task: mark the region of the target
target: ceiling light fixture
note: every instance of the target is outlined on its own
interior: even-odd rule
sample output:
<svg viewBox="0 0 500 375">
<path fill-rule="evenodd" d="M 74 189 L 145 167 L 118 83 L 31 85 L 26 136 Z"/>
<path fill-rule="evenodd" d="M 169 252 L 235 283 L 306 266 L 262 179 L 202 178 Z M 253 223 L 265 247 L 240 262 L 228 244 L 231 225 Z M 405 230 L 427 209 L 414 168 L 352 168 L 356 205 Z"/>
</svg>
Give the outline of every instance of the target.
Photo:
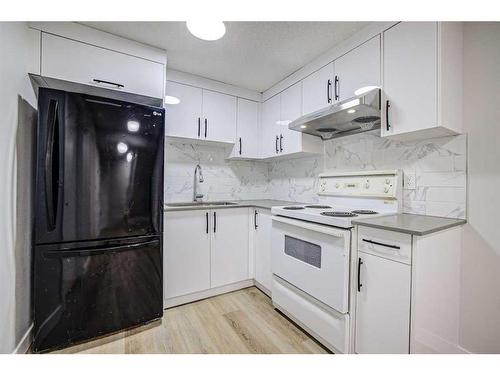
<svg viewBox="0 0 500 375">
<path fill-rule="evenodd" d="M 175 105 L 180 103 L 180 99 L 174 96 L 166 95 L 164 99 L 164 103 L 170 105 Z"/>
<path fill-rule="evenodd" d="M 225 33 L 226 29 L 224 23 L 221 21 L 187 21 L 186 25 L 189 31 L 196 37 L 203 40 L 212 41 L 222 38 Z"/>
<path fill-rule="evenodd" d="M 349 109 L 347 112 L 347 113 L 352 114 L 356 112 L 356 110 L 354 109 Z"/>
</svg>

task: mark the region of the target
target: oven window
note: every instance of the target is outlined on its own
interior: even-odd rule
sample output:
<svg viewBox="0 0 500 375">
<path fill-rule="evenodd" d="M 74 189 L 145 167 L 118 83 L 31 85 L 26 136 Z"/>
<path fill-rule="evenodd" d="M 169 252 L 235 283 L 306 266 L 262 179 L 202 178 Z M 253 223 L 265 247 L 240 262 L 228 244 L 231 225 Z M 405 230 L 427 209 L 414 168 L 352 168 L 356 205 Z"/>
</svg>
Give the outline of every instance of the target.
<svg viewBox="0 0 500 375">
<path fill-rule="evenodd" d="M 318 268 L 321 268 L 321 246 L 286 235 L 285 236 L 285 254 Z"/>
</svg>

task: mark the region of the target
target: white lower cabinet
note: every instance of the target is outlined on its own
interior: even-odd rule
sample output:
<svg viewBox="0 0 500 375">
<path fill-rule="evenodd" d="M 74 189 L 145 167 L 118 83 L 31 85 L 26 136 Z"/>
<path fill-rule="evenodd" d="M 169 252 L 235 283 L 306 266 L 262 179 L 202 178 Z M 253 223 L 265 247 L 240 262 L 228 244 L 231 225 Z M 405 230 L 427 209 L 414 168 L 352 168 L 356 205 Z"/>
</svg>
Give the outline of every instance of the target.
<svg viewBox="0 0 500 375">
<path fill-rule="evenodd" d="M 355 352 L 361 354 L 378 353 L 409 354 L 410 328 L 410 300 L 411 278 L 411 266 L 370 254 L 360 252 L 358 262 L 360 262 L 359 288 L 356 298 L 357 303 L 356 314 L 356 331 Z"/>
<path fill-rule="evenodd" d="M 270 210 L 262 209 L 254 209 L 254 243 L 255 265 L 254 271 L 255 273 L 255 281 L 265 288 L 265 292 L 270 293 L 272 289 L 271 253 L 271 241 L 272 215 Z"/>
<path fill-rule="evenodd" d="M 164 293 L 165 299 L 176 297 L 208 289 L 210 288 L 210 238 L 211 234 L 208 226 L 209 212 L 200 210 L 195 210 L 191 211 L 178 211 L 165 213 L 164 228 Z"/>
<path fill-rule="evenodd" d="M 193 210 L 165 212 L 164 223 L 164 295 L 165 301 L 192 294 L 192 299 L 179 300 L 181 304 L 198 299 L 195 294 L 249 279 L 249 237 L 248 233 L 249 223 L 248 208 L 228 208 L 217 210 Z M 179 303 L 169 303 L 165 305 L 172 306 Z"/>
<path fill-rule="evenodd" d="M 212 210 L 211 215 L 212 215 L 211 236 L 211 288 L 217 287 L 249 279 L 249 274 L 248 253 L 249 249 L 248 222 L 248 208 L 235 208 L 231 209 Z"/>
</svg>

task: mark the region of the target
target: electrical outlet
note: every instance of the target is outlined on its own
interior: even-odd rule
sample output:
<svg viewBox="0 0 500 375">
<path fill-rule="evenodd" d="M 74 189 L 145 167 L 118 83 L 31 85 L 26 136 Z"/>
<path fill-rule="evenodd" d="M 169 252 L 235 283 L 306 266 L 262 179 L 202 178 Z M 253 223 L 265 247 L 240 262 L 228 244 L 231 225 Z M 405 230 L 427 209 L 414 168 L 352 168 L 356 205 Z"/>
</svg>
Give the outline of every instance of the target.
<svg viewBox="0 0 500 375">
<path fill-rule="evenodd" d="M 414 173 L 404 173 L 404 182 L 403 180 L 404 189 L 409 190 L 415 190 L 416 188 L 416 174 Z"/>
</svg>

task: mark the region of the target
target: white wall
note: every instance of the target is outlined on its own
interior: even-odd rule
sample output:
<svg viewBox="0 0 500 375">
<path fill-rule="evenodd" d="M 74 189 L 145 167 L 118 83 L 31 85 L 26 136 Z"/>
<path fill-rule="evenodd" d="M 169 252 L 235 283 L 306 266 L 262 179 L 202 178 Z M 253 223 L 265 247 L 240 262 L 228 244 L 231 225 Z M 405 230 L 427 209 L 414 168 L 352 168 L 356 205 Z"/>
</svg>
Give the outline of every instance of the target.
<svg viewBox="0 0 500 375">
<path fill-rule="evenodd" d="M 0 22 L 0 48 L 2 52 L 0 60 L 0 125 L 1 132 L 0 144 L 0 226 L 0 353 L 9 353 L 14 351 L 31 325 L 29 291 L 29 279 L 30 255 L 29 240 L 31 228 L 26 225 L 29 221 L 30 209 L 23 211 L 18 209 L 23 207 L 17 204 L 18 198 L 23 198 L 17 195 L 18 188 L 21 194 L 30 194 L 29 190 L 21 190 L 17 180 L 18 156 L 26 150 L 17 149 L 17 146 L 24 147 L 27 143 L 19 139 L 24 137 L 18 134 L 19 95 L 35 106 L 36 100 L 27 75 L 32 60 L 31 39 L 25 23 L 14 23 Z M 25 158 L 20 158 L 20 162 L 26 162 Z M 27 182 L 23 174 L 23 183 Z M 22 226 L 16 229 L 16 223 Z M 22 105 L 21 110 L 26 109 Z"/>
<path fill-rule="evenodd" d="M 499 103 L 500 71 L 500 23 L 469 23 L 465 25 L 464 47 L 464 125 L 468 135 L 468 224 L 464 227 L 462 257 L 460 325 L 460 345 L 468 351 L 480 353 L 500 353 L 500 197 L 500 107 Z"/>
</svg>

